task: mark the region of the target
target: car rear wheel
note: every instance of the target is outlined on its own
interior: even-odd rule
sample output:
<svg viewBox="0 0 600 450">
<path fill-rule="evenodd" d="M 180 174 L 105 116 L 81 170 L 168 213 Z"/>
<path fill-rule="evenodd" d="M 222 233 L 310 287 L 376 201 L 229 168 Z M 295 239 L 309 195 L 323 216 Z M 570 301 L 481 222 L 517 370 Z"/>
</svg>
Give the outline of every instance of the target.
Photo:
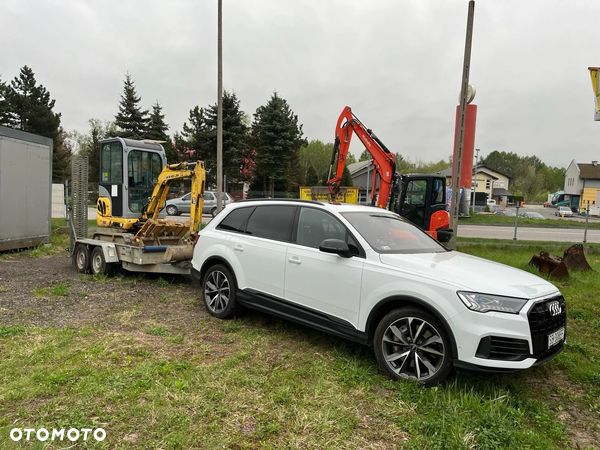
<svg viewBox="0 0 600 450">
<path fill-rule="evenodd" d="M 430 387 L 440 383 L 446 379 L 452 368 L 451 342 L 443 325 L 433 316 L 422 309 L 411 307 L 404 307 L 390 312 L 380 321 L 374 333 L 373 346 L 376 358 L 381 369 L 393 379 L 408 379 Z"/>
<path fill-rule="evenodd" d="M 208 312 L 212 315 L 219 318 L 224 319 L 228 318 L 234 315 L 237 309 L 236 300 L 236 285 L 235 280 L 228 268 L 221 264 L 217 264 L 209 268 L 203 277 L 202 288 L 202 293 L 205 306 Z"/>
<path fill-rule="evenodd" d="M 179 212 L 177 207 L 173 205 L 169 205 L 166 207 L 166 211 L 168 215 L 173 216 L 179 215 Z"/>
<path fill-rule="evenodd" d="M 216 214 L 217 209 L 215 208 L 217 207 L 213 207 L 210 211 L 210 215 L 214 218 Z"/>
</svg>

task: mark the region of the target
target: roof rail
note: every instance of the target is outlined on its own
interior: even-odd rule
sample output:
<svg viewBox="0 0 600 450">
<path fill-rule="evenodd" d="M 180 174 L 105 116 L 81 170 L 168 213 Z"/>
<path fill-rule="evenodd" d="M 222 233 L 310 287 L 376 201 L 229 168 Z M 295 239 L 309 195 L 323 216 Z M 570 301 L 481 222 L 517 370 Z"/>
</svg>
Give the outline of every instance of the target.
<svg viewBox="0 0 600 450">
<path fill-rule="evenodd" d="M 324 205 L 325 203 L 323 202 L 311 200 L 296 199 L 284 198 L 255 198 L 253 199 L 245 199 L 236 201 L 235 203 L 249 202 L 273 201 L 289 202 L 296 203 L 304 203 Z"/>
</svg>

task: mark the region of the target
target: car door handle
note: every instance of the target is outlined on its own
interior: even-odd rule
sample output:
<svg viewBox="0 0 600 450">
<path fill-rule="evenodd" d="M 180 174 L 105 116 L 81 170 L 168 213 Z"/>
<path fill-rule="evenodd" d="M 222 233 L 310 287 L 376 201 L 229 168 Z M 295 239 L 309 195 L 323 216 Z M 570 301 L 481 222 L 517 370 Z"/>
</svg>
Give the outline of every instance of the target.
<svg viewBox="0 0 600 450">
<path fill-rule="evenodd" d="M 301 264 L 301 259 L 297 256 L 292 256 L 288 258 L 288 260 L 289 262 L 295 264 Z"/>
<path fill-rule="evenodd" d="M 244 251 L 244 247 L 242 245 L 238 244 L 234 246 L 234 250 L 239 252 L 243 252 Z"/>
</svg>

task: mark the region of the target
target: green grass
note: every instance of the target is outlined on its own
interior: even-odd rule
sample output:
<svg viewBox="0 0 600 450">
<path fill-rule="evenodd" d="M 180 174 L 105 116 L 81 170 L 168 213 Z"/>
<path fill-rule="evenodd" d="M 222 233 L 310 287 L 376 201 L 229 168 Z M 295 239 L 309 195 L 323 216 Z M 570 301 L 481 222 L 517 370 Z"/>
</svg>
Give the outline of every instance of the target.
<svg viewBox="0 0 600 450">
<path fill-rule="evenodd" d="M 522 448 L 539 449 L 575 447 L 569 436 L 569 430 L 591 431 L 600 418 L 600 341 L 600 298 L 600 251 L 588 257 L 596 273 L 573 273 L 569 280 L 556 282 L 567 299 L 569 319 L 568 342 L 563 353 L 545 365 L 516 374 L 497 376 L 458 373 L 448 384 L 427 390 L 409 382 L 394 382 L 379 373 L 369 349 L 283 321 L 251 313 L 226 322 L 206 317 L 188 329 L 165 323 L 127 321 L 126 329 L 101 327 L 46 327 L 3 324 L 0 331 L 0 448 L 8 447 L 7 436 L 11 427 L 104 427 L 108 439 L 102 444 L 87 443 L 95 448 L 382 448 L 465 449 Z M 529 270 L 527 263 L 532 254 L 544 248 L 546 244 L 504 241 L 459 240 L 459 250 Z M 582 416 L 566 422 L 558 417 L 566 411 L 578 411 Z M 94 285 L 109 290 L 108 283 L 123 283 L 119 278 Z M 561 254 L 564 246 L 553 242 L 552 252 Z M 163 289 L 161 281 L 150 281 Z"/>
<path fill-rule="evenodd" d="M 38 298 L 51 297 L 65 297 L 69 295 L 70 288 L 67 283 L 59 283 L 52 286 L 47 287 L 35 288 L 32 292 L 33 296 Z"/>
<path fill-rule="evenodd" d="M 529 227 L 558 228 L 585 228 L 585 222 L 576 220 L 566 219 L 539 219 L 519 217 L 518 226 Z M 460 218 L 460 224 L 479 225 L 491 225 L 514 226 L 515 221 L 515 217 L 490 214 L 475 214 L 475 216 Z M 588 223 L 588 229 L 600 229 L 600 221 L 592 219 Z"/>
</svg>

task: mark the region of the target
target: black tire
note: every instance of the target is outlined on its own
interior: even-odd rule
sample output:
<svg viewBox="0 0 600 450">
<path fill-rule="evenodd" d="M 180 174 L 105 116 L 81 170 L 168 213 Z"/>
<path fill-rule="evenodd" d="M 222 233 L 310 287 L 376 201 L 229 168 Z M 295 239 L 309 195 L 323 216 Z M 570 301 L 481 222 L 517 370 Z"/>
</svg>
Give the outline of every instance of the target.
<svg viewBox="0 0 600 450">
<path fill-rule="evenodd" d="M 380 368 L 393 379 L 406 379 L 414 381 L 428 387 L 442 383 L 448 376 L 452 369 L 452 347 L 450 338 L 446 329 L 440 321 L 428 312 L 416 307 L 403 307 L 389 312 L 379 323 L 375 331 L 373 339 L 373 349 Z"/>
<path fill-rule="evenodd" d="M 209 314 L 221 319 L 226 319 L 231 317 L 237 312 L 236 295 L 237 286 L 235 278 L 229 269 L 225 266 L 221 264 L 217 264 L 210 267 L 206 272 L 203 278 L 201 286 L 202 297 L 206 308 Z"/>
<path fill-rule="evenodd" d="M 96 275 L 100 274 L 109 276 L 113 275 L 115 267 L 114 263 L 107 263 L 105 259 L 102 247 L 96 246 L 91 253 L 90 264 L 90 270 L 92 274 Z"/>
<path fill-rule="evenodd" d="M 177 216 L 180 214 L 178 208 L 174 205 L 169 205 L 166 207 L 166 211 L 167 215 L 172 216 Z"/>
<path fill-rule="evenodd" d="M 88 246 L 83 244 L 77 244 L 73 253 L 72 257 L 72 261 L 73 265 L 79 273 L 90 273 L 90 252 Z"/>
<path fill-rule="evenodd" d="M 217 211 L 216 207 L 213 207 L 210 211 L 211 218 L 212 217 L 214 218 L 216 214 L 216 209 Z"/>
</svg>

